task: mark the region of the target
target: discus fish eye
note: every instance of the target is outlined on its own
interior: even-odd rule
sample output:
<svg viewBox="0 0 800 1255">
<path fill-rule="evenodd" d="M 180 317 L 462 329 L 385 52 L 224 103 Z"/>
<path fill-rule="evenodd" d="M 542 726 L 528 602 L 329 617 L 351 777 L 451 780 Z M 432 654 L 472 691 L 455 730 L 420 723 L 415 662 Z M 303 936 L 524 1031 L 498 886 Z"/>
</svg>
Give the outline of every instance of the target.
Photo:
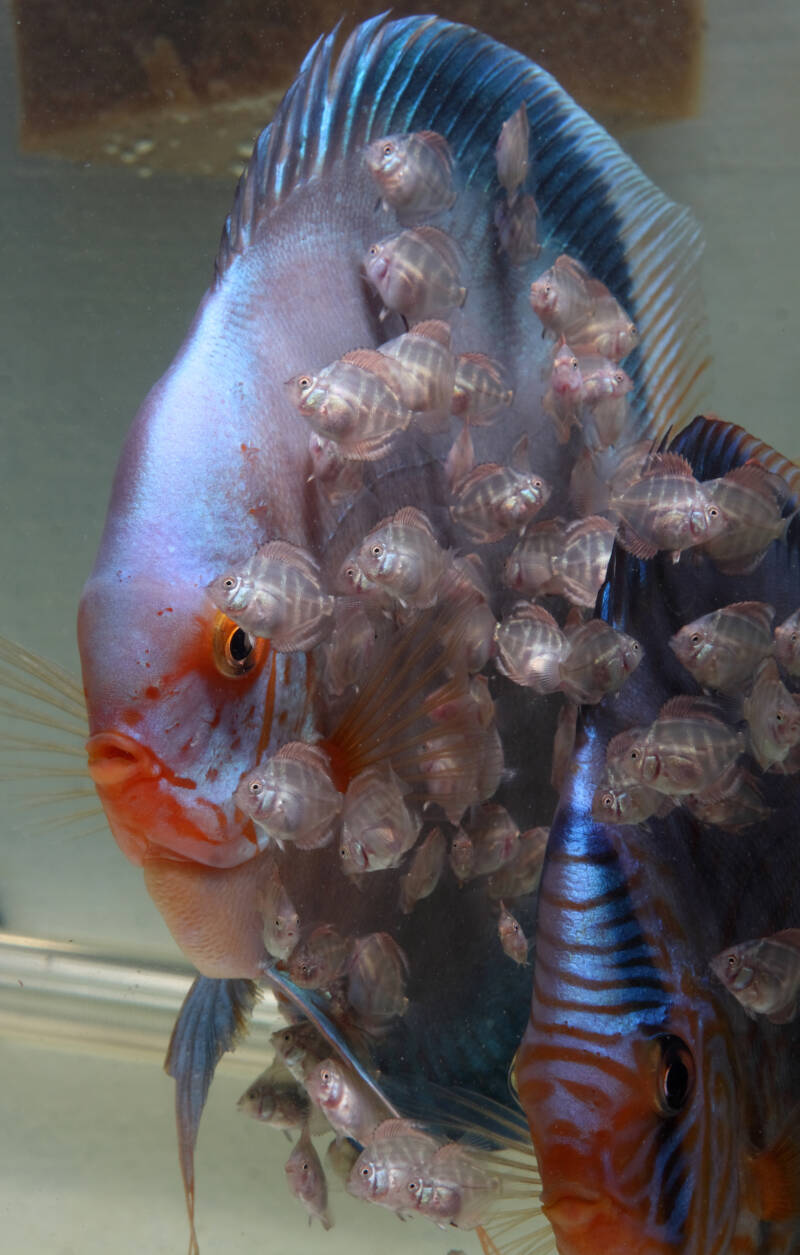
<svg viewBox="0 0 800 1255">
<path fill-rule="evenodd" d="M 578 368 L 578 361 L 577 359 L 573 357 L 570 362 L 571 368 L 577 370 Z"/>
<path fill-rule="evenodd" d="M 714 518 L 718 517 L 719 511 L 716 506 L 710 506 L 708 511 L 709 517 Z"/>
<path fill-rule="evenodd" d="M 383 145 L 382 153 L 385 158 L 389 156 L 393 153 L 394 149 L 393 145 L 391 143 L 387 143 Z"/>
<path fill-rule="evenodd" d="M 776 711 L 775 718 L 775 723 L 781 724 L 784 720 L 784 714 L 780 709 Z"/>
<path fill-rule="evenodd" d="M 232 678 L 242 677 L 253 670 L 264 658 L 268 649 L 268 641 L 253 637 L 226 615 L 218 613 L 214 625 L 212 635 L 212 651 L 216 668 L 222 675 Z"/>
<path fill-rule="evenodd" d="M 543 486 L 543 481 L 537 478 L 533 480 L 533 487 L 538 490 L 541 490 Z"/>
<path fill-rule="evenodd" d="M 609 810 L 613 810 L 614 806 L 614 797 L 612 793 L 606 791 L 601 798 L 601 805 Z"/>
<path fill-rule="evenodd" d="M 664 1115 L 674 1115 L 684 1108 L 693 1092 L 695 1076 L 694 1059 L 686 1043 L 678 1037 L 669 1035 L 660 1039 L 661 1058 L 657 1078 L 659 1105 Z"/>
<path fill-rule="evenodd" d="M 321 1080 L 326 1083 L 331 1080 L 331 1073 L 327 1070 L 323 1070 L 320 1074 Z"/>
<path fill-rule="evenodd" d="M 727 966 L 729 971 L 733 971 L 737 969 L 738 965 L 738 960 L 736 954 L 730 953 L 727 958 Z"/>
<path fill-rule="evenodd" d="M 301 376 L 298 380 L 298 388 L 303 392 L 307 391 L 311 388 L 312 384 L 310 377 L 306 376 Z"/>
<path fill-rule="evenodd" d="M 223 587 L 226 589 L 231 589 L 235 587 L 236 583 L 236 578 L 233 576 L 226 576 L 223 581 Z"/>
<path fill-rule="evenodd" d="M 376 243 L 369 248 L 369 255 L 374 257 L 378 255 L 379 251 L 379 247 Z"/>
<path fill-rule="evenodd" d="M 696 645 L 700 643 L 702 639 L 700 632 L 696 632 L 691 635 L 690 639 L 691 643 Z"/>
<path fill-rule="evenodd" d="M 376 558 L 381 557 L 384 551 L 384 546 L 378 543 L 373 545 L 371 549 L 372 555 Z"/>
<path fill-rule="evenodd" d="M 251 780 L 248 785 L 248 791 L 254 796 L 259 796 L 263 788 L 259 780 Z"/>
<path fill-rule="evenodd" d="M 407 1188 L 411 1193 L 415 1192 L 417 1188 L 417 1183 L 414 1181 L 408 1182 Z"/>
</svg>

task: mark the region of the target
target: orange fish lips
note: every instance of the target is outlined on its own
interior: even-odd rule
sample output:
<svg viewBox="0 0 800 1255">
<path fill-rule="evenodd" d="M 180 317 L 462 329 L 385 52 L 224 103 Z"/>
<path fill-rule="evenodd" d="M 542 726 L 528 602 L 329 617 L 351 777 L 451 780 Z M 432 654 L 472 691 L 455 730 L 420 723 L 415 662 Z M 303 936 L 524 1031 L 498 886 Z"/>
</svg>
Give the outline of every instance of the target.
<svg viewBox="0 0 800 1255">
<path fill-rule="evenodd" d="M 606 1194 L 597 1193 L 571 1182 L 558 1194 L 546 1190 L 543 1196 L 543 1210 L 554 1230 L 559 1255 L 596 1255 L 600 1251 L 605 1255 L 665 1255 L 670 1248 L 653 1240 L 631 1215 Z"/>
<path fill-rule="evenodd" d="M 200 794 L 194 779 L 177 775 L 145 745 L 126 734 L 113 731 L 94 734 L 86 743 L 88 768 L 115 839 L 126 857 L 139 866 L 149 857 L 173 857 L 215 867 L 234 867 L 254 856 L 259 851 L 254 827 L 232 803 L 226 808 Z"/>
</svg>

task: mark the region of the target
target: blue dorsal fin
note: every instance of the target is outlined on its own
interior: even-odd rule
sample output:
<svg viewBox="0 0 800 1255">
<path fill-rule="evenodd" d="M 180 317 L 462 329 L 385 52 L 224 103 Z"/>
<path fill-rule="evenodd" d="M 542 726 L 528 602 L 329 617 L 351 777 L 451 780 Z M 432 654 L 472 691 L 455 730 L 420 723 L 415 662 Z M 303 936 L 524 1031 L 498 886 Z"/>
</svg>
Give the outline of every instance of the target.
<svg viewBox="0 0 800 1255">
<path fill-rule="evenodd" d="M 635 399 L 654 437 L 679 428 L 701 407 L 708 346 L 698 273 L 701 233 L 690 213 L 668 201 L 609 136 L 538 65 L 473 29 L 429 16 L 388 21 L 383 14 L 356 27 L 334 60 L 335 32 L 316 41 L 270 126 L 260 135 L 224 229 L 215 267 L 219 283 L 236 255 L 245 253 L 265 221 L 302 185 L 321 178 L 375 137 L 393 132 L 432 129 L 448 138 L 462 184 L 484 197 L 487 248 L 494 246 L 492 219 L 498 189 L 494 153 L 501 123 L 525 101 L 531 126 L 533 190 L 540 212 L 540 235 L 543 242 L 577 257 L 594 276 L 606 284 L 637 324 L 641 342 L 625 363 L 636 385 Z"/>
<path fill-rule="evenodd" d="M 791 509 L 795 511 L 800 503 L 800 467 L 743 428 L 712 416 L 699 416 L 680 434 L 670 447 L 672 451 L 682 454 L 692 464 L 696 477 L 702 480 L 719 477 L 750 460 L 755 460 L 767 470 L 778 475 L 785 481 L 793 496 Z"/>
</svg>

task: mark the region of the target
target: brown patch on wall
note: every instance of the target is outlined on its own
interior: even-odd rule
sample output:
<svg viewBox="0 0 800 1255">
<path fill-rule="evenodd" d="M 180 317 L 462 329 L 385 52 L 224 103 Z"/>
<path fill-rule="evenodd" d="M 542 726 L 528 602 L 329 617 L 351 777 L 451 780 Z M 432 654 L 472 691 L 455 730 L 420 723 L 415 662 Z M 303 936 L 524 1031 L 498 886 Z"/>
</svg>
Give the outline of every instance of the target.
<svg viewBox="0 0 800 1255">
<path fill-rule="evenodd" d="M 339 0 L 188 0 L 171 6 L 155 0 L 14 0 L 22 115 L 22 148 L 84 160 L 120 162 L 148 172 L 161 168 L 211 174 L 227 173 L 240 164 L 259 129 L 268 121 L 312 40 L 344 17 L 344 30 L 383 9 L 386 0 L 356 0 L 344 10 Z M 442 0 L 438 5 L 423 1 L 395 5 L 393 16 L 437 10 L 441 16 L 471 24 L 527 55 L 550 71 L 578 102 L 606 123 L 639 124 L 688 115 L 694 110 L 699 80 L 702 40 L 702 0 L 535 0 Z"/>
</svg>

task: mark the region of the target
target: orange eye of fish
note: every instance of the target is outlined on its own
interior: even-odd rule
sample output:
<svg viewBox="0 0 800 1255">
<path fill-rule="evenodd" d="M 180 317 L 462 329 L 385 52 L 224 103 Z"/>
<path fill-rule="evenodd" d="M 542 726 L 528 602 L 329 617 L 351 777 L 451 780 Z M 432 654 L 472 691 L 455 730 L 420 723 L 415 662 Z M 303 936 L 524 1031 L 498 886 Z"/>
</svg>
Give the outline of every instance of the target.
<svg viewBox="0 0 800 1255">
<path fill-rule="evenodd" d="M 694 1089 L 695 1071 L 694 1059 L 686 1043 L 677 1036 L 667 1036 L 660 1039 L 661 1059 L 658 1074 L 658 1101 L 664 1115 L 673 1115 L 684 1109 Z"/>
<path fill-rule="evenodd" d="M 242 677 L 250 672 L 262 661 L 268 649 L 268 641 L 253 637 L 225 615 L 220 613 L 215 620 L 212 636 L 212 646 L 214 661 L 218 671 L 223 675 L 232 678 Z"/>
<path fill-rule="evenodd" d="M 361 1169 L 361 1174 L 364 1178 L 368 1178 L 370 1174 L 370 1169 L 366 1166 Z"/>
<path fill-rule="evenodd" d="M 640 755 L 638 749 L 631 749 L 629 753 L 630 760 L 633 762 L 638 762 Z"/>
</svg>

